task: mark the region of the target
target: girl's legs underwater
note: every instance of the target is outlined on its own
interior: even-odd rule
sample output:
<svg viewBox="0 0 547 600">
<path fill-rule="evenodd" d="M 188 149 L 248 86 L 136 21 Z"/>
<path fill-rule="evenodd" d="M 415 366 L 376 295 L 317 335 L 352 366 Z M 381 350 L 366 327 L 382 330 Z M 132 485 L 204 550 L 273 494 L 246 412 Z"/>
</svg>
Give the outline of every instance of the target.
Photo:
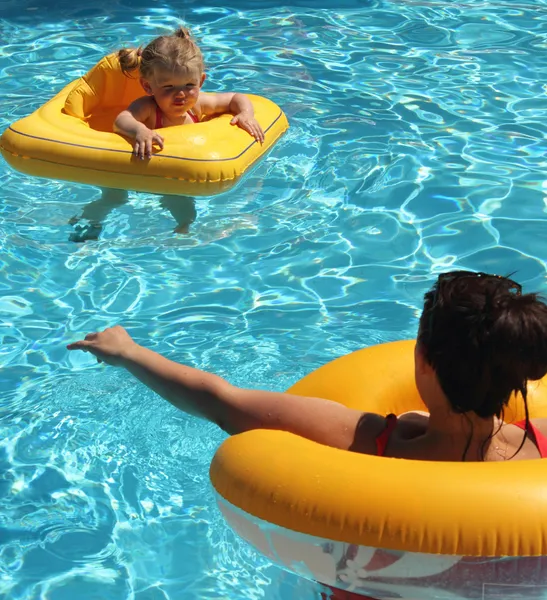
<svg viewBox="0 0 547 600">
<path fill-rule="evenodd" d="M 74 226 L 75 231 L 69 236 L 69 240 L 75 242 L 84 242 L 90 240 L 97 240 L 102 230 L 104 220 L 112 210 L 126 203 L 128 198 L 128 192 L 125 190 L 109 188 L 101 188 L 101 196 L 84 207 L 80 216 L 74 216 L 68 223 Z M 195 221 L 197 214 L 194 197 L 185 196 L 165 195 L 160 198 L 160 205 L 169 211 L 177 223 L 174 233 L 186 234 L 189 230 L 189 225 Z"/>
</svg>

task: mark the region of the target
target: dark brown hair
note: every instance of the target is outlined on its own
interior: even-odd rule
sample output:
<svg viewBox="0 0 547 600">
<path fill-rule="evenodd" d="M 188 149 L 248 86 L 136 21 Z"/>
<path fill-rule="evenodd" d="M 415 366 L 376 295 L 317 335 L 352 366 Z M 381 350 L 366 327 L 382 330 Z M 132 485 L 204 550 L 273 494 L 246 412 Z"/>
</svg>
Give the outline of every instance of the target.
<svg viewBox="0 0 547 600">
<path fill-rule="evenodd" d="M 500 419 L 513 392 L 520 392 L 524 400 L 526 417 L 528 423 L 527 381 L 541 379 L 547 372 L 547 306 L 535 293 L 521 294 L 519 285 L 504 277 L 460 271 L 454 278 L 449 274 L 441 275 L 432 289 L 425 294 L 424 308 L 420 320 L 418 342 L 428 363 L 434 368 L 442 389 L 455 412 L 462 413 L 473 411 L 480 417 L 486 418 L 496 416 Z"/>
<path fill-rule="evenodd" d="M 121 69 L 126 75 L 130 75 L 138 68 L 142 78 L 147 79 L 151 78 L 157 69 L 169 71 L 184 67 L 197 70 L 201 73 L 205 70 L 202 54 L 198 46 L 192 37 L 188 29 L 180 27 L 173 34 L 160 36 L 156 38 L 144 48 L 124 48 L 119 50 L 117 54 Z"/>
</svg>

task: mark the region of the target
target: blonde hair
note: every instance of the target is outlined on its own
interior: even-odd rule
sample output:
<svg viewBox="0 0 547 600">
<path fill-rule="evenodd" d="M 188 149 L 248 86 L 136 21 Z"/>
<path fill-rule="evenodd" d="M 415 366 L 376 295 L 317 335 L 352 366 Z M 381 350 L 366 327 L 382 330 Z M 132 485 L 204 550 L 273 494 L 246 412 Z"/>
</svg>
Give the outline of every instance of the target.
<svg viewBox="0 0 547 600">
<path fill-rule="evenodd" d="M 204 70 L 204 64 L 201 51 L 188 30 L 180 26 L 173 34 L 160 36 L 155 39 L 145 47 L 120 49 L 117 54 L 121 69 L 125 75 L 130 75 L 138 68 L 142 79 L 149 79 L 159 69 L 171 71 L 183 67 L 198 70 L 201 74 Z"/>
</svg>

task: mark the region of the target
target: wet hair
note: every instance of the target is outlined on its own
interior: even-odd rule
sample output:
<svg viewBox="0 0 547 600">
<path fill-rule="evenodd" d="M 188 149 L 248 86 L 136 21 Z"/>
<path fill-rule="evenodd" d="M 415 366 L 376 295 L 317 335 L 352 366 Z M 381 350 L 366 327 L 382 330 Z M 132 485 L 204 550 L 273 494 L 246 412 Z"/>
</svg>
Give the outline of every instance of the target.
<svg viewBox="0 0 547 600">
<path fill-rule="evenodd" d="M 120 49 L 117 54 L 120 66 L 124 74 L 131 75 L 138 67 L 140 75 L 143 79 L 150 79 L 157 70 L 173 71 L 178 68 L 195 69 L 201 73 L 205 70 L 201 51 L 188 30 L 181 26 L 173 34 L 160 36 L 154 39 L 145 47 Z"/>
<path fill-rule="evenodd" d="M 432 289 L 425 294 L 424 308 L 420 320 L 418 343 L 428 363 L 434 368 L 440 385 L 454 412 L 463 414 L 472 411 L 482 418 L 496 417 L 501 418 L 513 392 L 520 392 L 524 402 L 526 421 L 528 427 L 527 381 L 541 379 L 547 372 L 547 305 L 534 293 L 522 294 L 519 285 L 507 278 L 480 273 L 458 271 L 441 275 Z"/>
</svg>

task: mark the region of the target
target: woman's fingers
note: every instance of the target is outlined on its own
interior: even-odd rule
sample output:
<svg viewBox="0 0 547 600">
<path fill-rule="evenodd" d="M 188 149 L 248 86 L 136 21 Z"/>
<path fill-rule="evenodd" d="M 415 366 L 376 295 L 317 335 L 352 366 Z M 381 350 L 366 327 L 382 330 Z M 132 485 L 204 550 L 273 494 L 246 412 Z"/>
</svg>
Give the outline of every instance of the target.
<svg viewBox="0 0 547 600">
<path fill-rule="evenodd" d="M 81 350 L 87 352 L 93 351 L 93 341 L 85 339 L 84 340 L 80 340 L 76 342 L 71 343 L 66 346 L 68 350 Z"/>
<path fill-rule="evenodd" d="M 85 341 L 81 340 L 81 341 L 74 342 L 67 345 L 67 349 L 70 350 L 84 350 L 85 348 Z"/>
<path fill-rule="evenodd" d="M 92 354 L 96 357 L 98 363 L 104 363 L 104 357 L 103 353 L 94 346 L 92 341 L 81 340 L 70 344 L 66 346 L 68 350 L 80 350 L 84 352 L 88 352 Z M 97 335 L 95 334 L 87 334 L 90 335 Z"/>
</svg>

